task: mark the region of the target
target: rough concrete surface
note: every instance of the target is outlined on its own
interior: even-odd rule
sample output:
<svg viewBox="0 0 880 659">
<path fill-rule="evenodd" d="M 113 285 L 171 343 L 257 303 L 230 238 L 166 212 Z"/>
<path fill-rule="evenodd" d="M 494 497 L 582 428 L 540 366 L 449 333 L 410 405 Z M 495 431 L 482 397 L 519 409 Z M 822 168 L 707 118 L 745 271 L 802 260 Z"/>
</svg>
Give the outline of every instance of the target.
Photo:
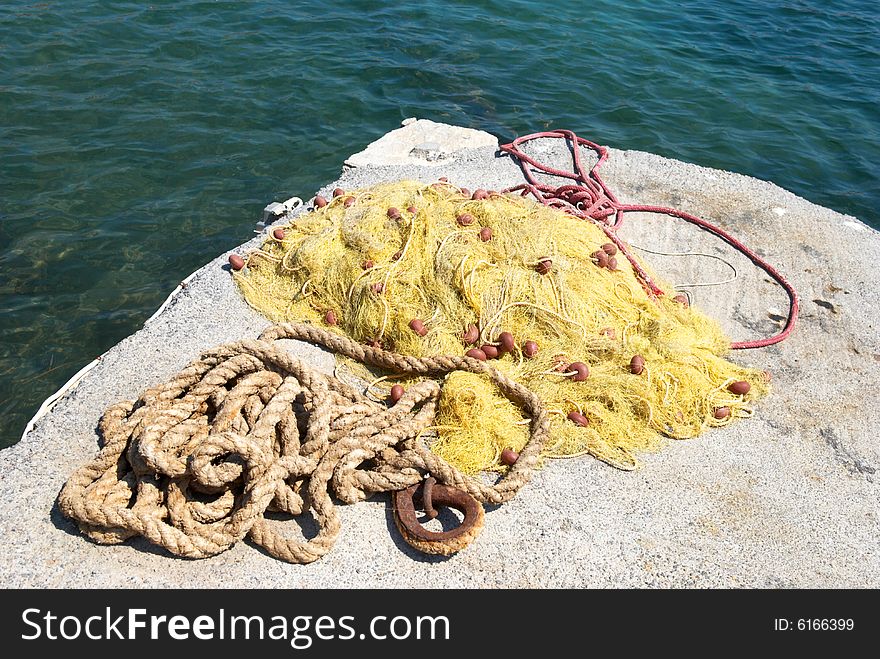
<svg viewBox="0 0 880 659">
<path fill-rule="evenodd" d="M 880 251 L 879 234 L 857 220 L 810 203 L 770 183 L 637 152 L 613 150 L 602 173 L 623 202 L 673 205 L 714 221 L 755 248 L 789 277 L 801 295 L 803 311 L 798 329 L 788 341 L 770 348 L 734 353 L 734 360 L 772 372 L 774 392 L 758 404 L 754 417 L 688 441 L 669 441 L 661 452 L 642 456 L 642 469 L 623 473 L 588 457 L 550 462 L 513 501 L 488 513 L 484 532 L 470 548 L 449 559 L 427 558 L 412 551 L 394 532 L 387 495 L 341 509 L 343 530 L 333 551 L 311 566 L 283 564 L 245 542 L 212 559 L 183 561 L 138 540 L 111 547 L 89 543 L 54 507 L 56 495 L 71 471 L 92 457 L 96 449 L 96 424 L 104 408 L 172 375 L 206 347 L 256 334 L 268 323 L 244 304 L 224 267 L 225 253 L 204 267 L 156 320 L 115 347 L 19 444 L 0 452 L 0 535 L 7 544 L 0 572 L 0 586 L 289 587 L 876 587 L 880 582 L 880 447 L 880 420 L 875 408 L 880 354 L 877 307 L 872 294 Z M 710 235 L 668 217 L 630 215 L 620 235 L 645 250 L 723 255 L 738 269 L 735 282 L 690 289 L 694 303 L 721 321 L 735 340 L 764 335 L 777 329 L 787 307 L 785 294 L 745 259 Z M 499 188 L 521 182 L 521 172 L 511 160 L 490 146 L 455 153 L 441 168 L 393 153 L 404 165 L 355 167 L 322 191 L 405 178 L 433 181 L 441 175 L 470 188 Z M 678 257 L 645 253 L 652 266 L 679 283 L 729 279 L 730 269 L 718 260 L 698 256 Z M 567 168 L 568 156 L 559 143 L 544 141 L 533 150 Z M 294 349 L 330 370 L 333 358 L 312 346 L 298 344 Z"/>
</svg>

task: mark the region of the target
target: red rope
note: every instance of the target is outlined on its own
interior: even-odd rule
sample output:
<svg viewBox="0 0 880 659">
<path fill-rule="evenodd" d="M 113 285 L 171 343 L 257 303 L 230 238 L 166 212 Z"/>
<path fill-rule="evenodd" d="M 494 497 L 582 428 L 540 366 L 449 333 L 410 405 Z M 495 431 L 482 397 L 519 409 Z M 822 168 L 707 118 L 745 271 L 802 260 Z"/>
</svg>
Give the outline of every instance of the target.
<svg viewBox="0 0 880 659">
<path fill-rule="evenodd" d="M 617 237 L 616 232 L 623 223 L 625 211 L 663 214 L 685 220 L 719 237 L 747 257 L 783 287 L 791 301 L 787 321 L 780 332 L 768 338 L 731 343 L 733 349 L 759 348 L 775 344 L 787 338 L 794 329 L 799 309 L 798 295 L 792 286 L 778 271 L 749 248 L 724 230 L 702 219 L 681 210 L 651 205 L 621 204 L 599 175 L 598 170 L 608 157 L 608 149 L 580 137 L 570 130 L 556 130 L 526 135 L 499 147 L 518 160 L 527 182 L 507 189 L 503 192 L 520 191 L 523 196 L 531 194 L 545 205 L 561 209 L 570 214 L 595 223 L 628 259 L 649 296 L 663 295 L 664 293 L 638 263 L 624 243 Z M 567 140 L 574 162 L 574 172 L 556 169 L 540 163 L 519 149 L 526 142 L 542 138 L 558 138 Z M 540 183 L 534 176 L 535 170 L 554 176 L 572 180 L 575 184 L 556 186 Z M 599 155 L 599 161 L 587 172 L 582 165 L 579 146 L 587 147 Z"/>
</svg>

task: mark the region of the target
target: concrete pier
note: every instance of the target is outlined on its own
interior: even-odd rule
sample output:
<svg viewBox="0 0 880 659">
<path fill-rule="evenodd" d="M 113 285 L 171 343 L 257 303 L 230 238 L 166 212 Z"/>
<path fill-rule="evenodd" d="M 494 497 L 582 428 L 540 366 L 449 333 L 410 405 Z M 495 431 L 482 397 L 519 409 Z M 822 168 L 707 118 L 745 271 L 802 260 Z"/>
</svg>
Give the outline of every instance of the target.
<svg viewBox="0 0 880 659">
<path fill-rule="evenodd" d="M 880 418 L 876 408 L 880 380 L 880 316 L 874 293 L 880 253 L 880 234 L 858 220 L 815 205 L 768 182 L 637 152 L 612 149 L 601 174 L 622 202 L 675 206 L 715 222 L 751 246 L 790 279 L 802 297 L 802 320 L 791 339 L 769 348 L 736 352 L 733 360 L 772 372 L 774 391 L 757 405 L 754 417 L 687 441 L 669 441 L 659 453 L 641 456 L 641 470 L 621 472 L 588 457 L 550 462 L 513 501 L 487 514 L 485 530 L 471 547 L 450 559 L 421 556 L 400 540 L 393 524 L 387 495 L 341 509 L 343 530 L 332 552 L 312 565 L 286 565 L 244 541 L 219 556 L 203 560 L 181 560 L 138 539 L 115 547 L 94 545 L 58 513 L 54 500 L 67 477 L 97 451 L 96 423 L 107 406 L 168 378 L 209 346 L 257 335 L 269 323 L 246 306 L 225 267 L 228 252 L 202 267 L 145 328 L 116 345 L 14 446 L 0 452 L 0 536 L 6 541 L 0 587 L 877 587 L 880 582 Z M 736 279 L 724 284 L 689 288 L 693 303 L 720 321 L 735 341 L 776 332 L 787 309 L 787 296 L 747 259 L 710 235 L 669 217 L 630 214 L 620 233 L 665 277 L 681 284 L 728 280 L 732 270 L 714 258 L 661 255 L 688 252 L 721 256 L 736 268 Z M 321 193 L 407 178 L 431 182 L 444 175 L 457 185 L 497 189 L 523 182 L 518 165 L 497 151 L 497 139 L 485 133 L 414 121 L 349 159 L 338 181 L 329 182 Z M 569 169 L 571 157 L 558 141 L 545 140 L 533 147 L 541 160 Z M 332 356 L 310 345 L 298 344 L 292 349 L 326 371 L 332 370 Z M 235 250 L 243 253 L 263 240 L 257 238 Z"/>
</svg>

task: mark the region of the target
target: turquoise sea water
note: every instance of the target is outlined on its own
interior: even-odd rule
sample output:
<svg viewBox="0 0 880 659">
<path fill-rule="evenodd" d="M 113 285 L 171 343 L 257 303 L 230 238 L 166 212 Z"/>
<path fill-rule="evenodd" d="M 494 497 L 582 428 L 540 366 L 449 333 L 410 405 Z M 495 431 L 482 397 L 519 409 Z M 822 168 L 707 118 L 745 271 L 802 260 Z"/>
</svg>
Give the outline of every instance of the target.
<svg viewBox="0 0 880 659">
<path fill-rule="evenodd" d="M 117 2 L 74 0 L 35 3 L 6 0 L 0 6 L 0 447 L 14 442 L 39 403 L 84 364 L 139 327 L 183 277 L 209 259 L 247 239 L 266 202 L 310 194 L 337 174 L 344 158 L 413 115 L 487 130 L 504 139 L 550 127 L 565 127 L 610 146 L 638 149 L 771 180 L 809 199 L 880 226 L 880 9 L 876 0 L 702 0 L 414 2 L 346 2 L 328 8 L 324 2 L 267 0 L 243 2 Z"/>
</svg>

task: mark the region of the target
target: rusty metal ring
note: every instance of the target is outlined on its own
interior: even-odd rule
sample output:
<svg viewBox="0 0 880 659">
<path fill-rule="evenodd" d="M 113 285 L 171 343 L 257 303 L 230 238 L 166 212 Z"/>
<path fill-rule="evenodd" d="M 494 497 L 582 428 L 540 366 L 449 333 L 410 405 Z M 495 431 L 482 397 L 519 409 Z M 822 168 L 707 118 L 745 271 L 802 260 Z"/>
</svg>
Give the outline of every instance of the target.
<svg viewBox="0 0 880 659">
<path fill-rule="evenodd" d="M 424 492 L 424 481 L 392 494 L 395 523 L 405 541 L 419 551 L 430 554 L 449 556 L 467 547 L 477 536 L 483 528 L 485 514 L 482 505 L 467 493 L 452 487 L 432 482 L 428 487 L 428 502 L 420 501 L 425 508 L 433 510 L 434 506 L 445 506 L 453 508 L 463 513 L 464 518 L 458 526 L 448 531 L 440 532 L 429 531 L 420 524 L 417 517 L 415 498 L 422 499 L 423 495 L 419 488 Z"/>
</svg>

